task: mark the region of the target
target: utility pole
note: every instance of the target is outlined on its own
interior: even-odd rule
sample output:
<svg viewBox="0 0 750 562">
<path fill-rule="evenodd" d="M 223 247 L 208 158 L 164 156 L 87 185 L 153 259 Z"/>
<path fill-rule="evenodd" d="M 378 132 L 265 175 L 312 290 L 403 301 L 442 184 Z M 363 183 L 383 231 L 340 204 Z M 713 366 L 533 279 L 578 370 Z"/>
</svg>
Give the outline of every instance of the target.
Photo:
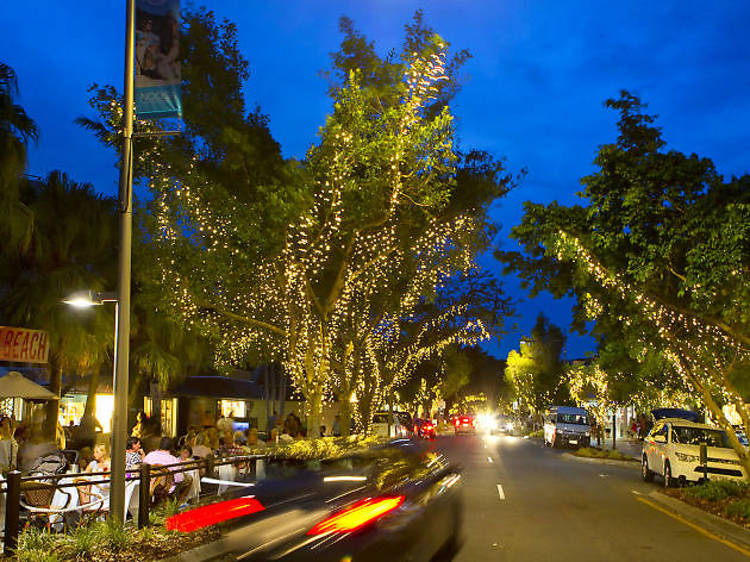
<svg viewBox="0 0 750 562">
<path fill-rule="evenodd" d="M 125 458 L 128 418 L 129 350 L 130 331 L 131 289 L 132 211 L 132 146 L 133 133 L 135 0 L 127 0 L 125 50 L 124 91 L 125 96 L 124 100 L 122 130 L 123 135 L 121 152 L 118 211 L 120 222 L 120 235 L 118 289 L 118 302 L 116 316 L 116 329 L 114 387 L 114 408 L 112 426 L 111 476 L 110 501 L 110 517 L 122 522 L 125 514 Z"/>
</svg>

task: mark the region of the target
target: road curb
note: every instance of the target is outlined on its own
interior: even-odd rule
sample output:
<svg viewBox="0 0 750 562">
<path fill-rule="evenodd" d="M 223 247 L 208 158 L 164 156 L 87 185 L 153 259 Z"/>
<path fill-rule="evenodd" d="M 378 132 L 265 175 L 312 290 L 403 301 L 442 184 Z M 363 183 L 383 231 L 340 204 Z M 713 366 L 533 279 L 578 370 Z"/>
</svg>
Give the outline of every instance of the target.
<svg viewBox="0 0 750 562">
<path fill-rule="evenodd" d="M 622 460 L 582 457 L 569 453 L 563 453 L 563 458 L 570 459 L 583 462 L 610 465 L 612 466 L 627 467 L 640 470 L 640 464 L 634 461 Z"/>
<path fill-rule="evenodd" d="M 741 546 L 746 549 L 750 549 L 750 531 L 735 523 L 690 505 L 682 501 L 666 495 L 658 491 L 653 491 L 646 497 L 670 511 L 720 537 Z"/>
<path fill-rule="evenodd" d="M 215 559 L 224 555 L 230 552 L 230 547 L 223 536 L 218 539 L 195 547 L 191 549 L 184 551 L 161 560 L 161 562 L 196 562 Z"/>
</svg>

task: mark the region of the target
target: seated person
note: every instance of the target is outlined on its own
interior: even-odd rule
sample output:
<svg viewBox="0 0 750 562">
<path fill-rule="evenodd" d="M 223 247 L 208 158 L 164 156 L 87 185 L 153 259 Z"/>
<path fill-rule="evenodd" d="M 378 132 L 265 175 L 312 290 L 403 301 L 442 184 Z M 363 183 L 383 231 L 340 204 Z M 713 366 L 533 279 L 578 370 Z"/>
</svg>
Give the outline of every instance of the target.
<svg viewBox="0 0 750 562">
<path fill-rule="evenodd" d="M 149 453 L 144 457 L 142 462 L 152 465 L 171 465 L 180 463 L 181 461 L 171 453 L 174 447 L 173 440 L 169 437 L 161 437 L 159 448 Z M 154 490 L 155 496 L 175 495 L 181 502 L 189 491 L 192 484 L 192 477 L 188 474 L 181 472 L 177 472 L 180 468 L 175 466 L 168 469 L 175 472 L 173 479 L 174 483 L 165 490 Z M 159 488 L 159 484 L 156 483 L 156 479 L 152 479 L 152 486 Z"/>
</svg>

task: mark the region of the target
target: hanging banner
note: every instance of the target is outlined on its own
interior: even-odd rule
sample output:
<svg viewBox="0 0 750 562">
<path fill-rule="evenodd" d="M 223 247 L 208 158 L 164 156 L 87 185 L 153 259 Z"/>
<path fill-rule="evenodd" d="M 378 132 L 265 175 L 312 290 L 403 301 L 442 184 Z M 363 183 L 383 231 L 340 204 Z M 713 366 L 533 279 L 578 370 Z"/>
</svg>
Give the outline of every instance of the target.
<svg viewBox="0 0 750 562">
<path fill-rule="evenodd" d="M 181 98 L 181 74 L 179 41 L 180 23 L 180 11 L 179 0 L 136 0 L 135 71 L 134 85 L 135 89 L 136 116 L 141 119 L 180 118 L 182 113 Z"/>
<path fill-rule="evenodd" d="M 0 326 L 0 361 L 32 363 L 47 363 L 49 354 L 49 337 L 46 331 L 21 328 Z"/>
</svg>

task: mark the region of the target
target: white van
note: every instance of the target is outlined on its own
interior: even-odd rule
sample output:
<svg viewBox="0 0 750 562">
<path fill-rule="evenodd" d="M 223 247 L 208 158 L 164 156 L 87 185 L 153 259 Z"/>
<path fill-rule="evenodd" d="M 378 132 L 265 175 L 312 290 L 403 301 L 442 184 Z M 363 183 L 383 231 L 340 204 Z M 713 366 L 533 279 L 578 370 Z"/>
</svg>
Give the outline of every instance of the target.
<svg viewBox="0 0 750 562">
<path fill-rule="evenodd" d="M 374 413 L 371 429 L 373 435 L 378 437 L 395 438 L 409 437 L 409 429 L 403 423 L 399 416 L 399 412 L 393 412 L 382 411 Z M 389 432 L 389 425 L 390 427 L 390 435 Z"/>
<path fill-rule="evenodd" d="M 552 406 L 544 417 L 544 439 L 545 445 L 553 447 L 574 445 L 578 447 L 590 445 L 590 438 L 591 426 L 589 414 L 583 408 L 559 406 Z"/>
</svg>

